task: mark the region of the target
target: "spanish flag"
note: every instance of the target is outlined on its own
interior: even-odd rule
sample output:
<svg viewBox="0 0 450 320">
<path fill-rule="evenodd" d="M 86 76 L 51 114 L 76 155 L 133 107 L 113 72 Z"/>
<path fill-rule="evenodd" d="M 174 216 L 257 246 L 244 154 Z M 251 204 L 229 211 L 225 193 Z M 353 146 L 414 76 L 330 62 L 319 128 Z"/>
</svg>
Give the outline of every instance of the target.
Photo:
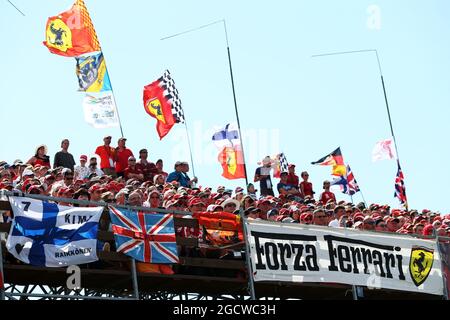
<svg viewBox="0 0 450 320">
<path fill-rule="evenodd" d="M 316 165 L 329 166 L 329 165 L 333 166 L 332 171 L 332 175 L 339 176 L 346 176 L 346 168 L 341 151 L 339 147 L 331 153 L 314 162 L 311 162 L 311 164 Z"/>
<path fill-rule="evenodd" d="M 60 14 L 59 15 L 48 18 L 46 29 L 46 39 L 43 43 L 52 53 L 68 57 L 75 57 L 84 54 L 101 50 L 99 42 L 89 14 L 83 0 L 76 0 L 71 9 Z"/>
<path fill-rule="evenodd" d="M 232 147 L 224 147 L 220 153 L 218 159 L 222 166 L 223 170 L 222 176 L 227 179 L 236 179 L 245 178 L 245 171 L 242 151 L 240 145 L 236 145 Z"/>
</svg>

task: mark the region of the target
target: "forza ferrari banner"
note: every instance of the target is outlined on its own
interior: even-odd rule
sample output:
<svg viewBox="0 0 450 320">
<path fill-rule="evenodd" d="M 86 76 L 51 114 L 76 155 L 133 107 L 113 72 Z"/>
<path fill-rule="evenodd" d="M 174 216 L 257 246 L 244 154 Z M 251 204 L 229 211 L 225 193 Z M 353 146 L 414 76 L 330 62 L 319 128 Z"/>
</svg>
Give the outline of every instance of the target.
<svg viewBox="0 0 450 320">
<path fill-rule="evenodd" d="M 403 235 L 371 232 L 340 228 L 333 228 L 295 224 L 281 224 L 255 220 L 247 221 L 247 233 L 252 263 L 252 269 L 255 281 L 277 281 L 294 282 L 337 283 L 385 289 L 391 289 L 438 295 L 443 295 L 443 285 L 440 255 L 434 240 L 425 240 Z"/>
</svg>

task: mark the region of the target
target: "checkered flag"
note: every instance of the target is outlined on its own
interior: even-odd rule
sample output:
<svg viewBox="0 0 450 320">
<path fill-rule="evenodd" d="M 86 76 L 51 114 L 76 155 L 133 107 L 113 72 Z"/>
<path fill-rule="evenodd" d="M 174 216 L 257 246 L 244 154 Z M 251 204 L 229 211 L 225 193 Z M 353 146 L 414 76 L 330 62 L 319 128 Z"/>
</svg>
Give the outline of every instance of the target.
<svg viewBox="0 0 450 320">
<path fill-rule="evenodd" d="M 288 163 L 286 158 L 284 154 L 285 153 L 281 153 L 280 155 L 279 153 L 280 172 L 288 172 Z"/>
<path fill-rule="evenodd" d="M 160 77 L 161 85 L 165 90 L 164 92 L 165 96 L 171 105 L 172 113 L 175 119 L 176 123 L 184 123 L 185 121 L 184 113 L 181 105 L 181 101 L 178 91 L 175 87 L 175 83 L 171 76 L 169 71 L 167 69 L 161 78 Z"/>
</svg>

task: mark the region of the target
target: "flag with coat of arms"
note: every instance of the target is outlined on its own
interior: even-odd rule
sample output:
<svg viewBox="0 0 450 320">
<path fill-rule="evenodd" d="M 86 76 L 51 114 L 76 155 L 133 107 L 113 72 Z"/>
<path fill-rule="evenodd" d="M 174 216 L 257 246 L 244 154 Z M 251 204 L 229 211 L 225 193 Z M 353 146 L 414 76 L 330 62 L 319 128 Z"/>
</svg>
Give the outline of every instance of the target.
<svg viewBox="0 0 450 320">
<path fill-rule="evenodd" d="M 144 212 L 141 211 L 137 212 L 111 207 L 109 207 L 112 226 L 116 243 L 116 251 L 123 253 L 139 261 L 158 264 L 175 264 L 179 262 L 173 218 L 173 214 L 160 214 Z"/>
</svg>

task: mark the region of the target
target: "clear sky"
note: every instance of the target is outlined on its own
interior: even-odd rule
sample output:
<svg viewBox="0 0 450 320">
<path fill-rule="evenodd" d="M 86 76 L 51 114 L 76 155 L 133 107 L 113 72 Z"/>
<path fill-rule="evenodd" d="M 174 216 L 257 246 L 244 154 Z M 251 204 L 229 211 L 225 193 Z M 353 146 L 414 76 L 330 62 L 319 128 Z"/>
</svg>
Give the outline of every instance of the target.
<svg viewBox="0 0 450 320">
<path fill-rule="evenodd" d="M 371 162 L 371 151 L 376 142 L 391 137 L 376 58 L 373 52 L 311 59 L 313 54 L 364 49 L 377 49 L 380 56 L 410 207 L 449 213 L 448 191 L 450 151 L 447 144 L 450 96 L 450 47 L 448 43 L 450 2 L 444 0 L 326 1 L 225 1 L 175 0 L 170 2 L 135 0 L 121 1 L 85 0 L 96 30 L 105 56 L 127 143 L 136 155 L 140 148 L 148 148 L 151 160 L 165 159 L 165 171 L 170 172 L 175 161 L 189 159 L 184 126 L 178 125 L 160 142 L 155 129 L 156 120 L 146 114 L 142 105 L 142 89 L 169 68 L 180 93 L 193 146 L 195 171 L 200 185 L 233 187 L 245 184 L 244 180 L 229 181 L 221 178 L 221 168 L 216 159 L 218 153 L 211 141 L 213 129 L 235 120 L 234 108 L 223 27 L 219 24 L 177 38 L 161 41 L 162 37 L 222 19 L 227 22 L 240 118 L 243 132 L 248 174 L 252 180 L 258 162 L 266 155 L 284 152 L 289 162 L 297 164 L 297 174 L 306 169 L 318 195 L 324 179 L 330 179 L 331 168 L 309 164 L 340 146 L 345 160 L 351 167 L 367 201 L 399 207 L 399 202 L 394 197 L 394 182 L 397 169 L 394 161 Z M 120 135 L 120 129 L 94 129 L 85 123 L 81 103 L 84 94 L 76 91 L 75 59 L 52 55 L 43 44 L 47 18 L 71 8 L 72 0 L 48 1 L 11 0 L 25 13 L 24 17 L 5 0 L 0 2 L 0 39 L 1 47 L 0 108 L 3 136 L 0 148 L 0 159 L 10 162 L 17 158 L 28 161 L 38 144 L 47 144 L 52 161 L 64 137 L 72 141 L 69 150 L 77 160 L 80 154 L 93 154 L 105 134 L 112 134 L 114 147 Z M 336 192 L 338 199 L 349 200 L 348 196 Z M 353 200 L 362 201 L 358 193 Z"/>
</svg>

